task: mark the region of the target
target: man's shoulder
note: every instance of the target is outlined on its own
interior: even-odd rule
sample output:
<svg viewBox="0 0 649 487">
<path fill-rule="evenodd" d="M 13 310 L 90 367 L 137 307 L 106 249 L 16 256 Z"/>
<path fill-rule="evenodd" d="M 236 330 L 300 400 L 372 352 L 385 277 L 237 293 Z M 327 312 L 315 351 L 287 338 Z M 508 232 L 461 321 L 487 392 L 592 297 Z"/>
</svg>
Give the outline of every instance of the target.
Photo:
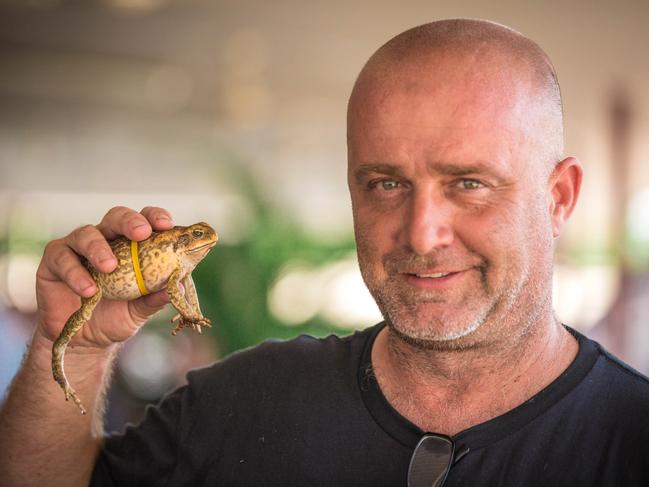
<svg viewBox="0 0 649 487">
<path fill-rule="evenodd" d="M 593 375 L 600 381 L 600 385 L 604 386 L 612 392 L 624 392 L 624 396 L 617 396 L 623 398 L 637 400 L 643 400 L 649 403 L 649 377 L 637 370 L 620 358 L 613 354 L 597 342 L 594 342 L 598 352 L 599 356 L 593 369 Z"/>
<path fill-rule="evenodd" d="M 363 348 L 372 332 L 371 328 L 351 335 L 341 337 L 334 335 L 321 338 L 304 335 L 288 340 L 267 340 L 260 344 L 231 354 L 209 366 L 191 371 L 188 375 L 188 384 L 182 392 L 183 402 L 187 407 L 186 434 L 198 435 L 207 434 L 206 429 L 221 431 L 226 424 L 212 418 L 228 418 L 227 427 L 244 431 L 262 424 L 271 426 L 290 419 L 293 425 L 313 419 L 313 411 L 333 410 L 354 400 L 357 394 L 357 371 Z"/>
<path fill-rule="evenodd" d="M 649 378 L 610 352 L 596 341 L 585 339 L 580 342 L 592 350 L 593 361 L 591 370 L 586 374 L 570 396 L 574 405 L 586 421 L 590 423 L 605 435 L 611 435 L 623 433 L 630 438 L 638 438 L 649 434 Z"/>
<path fill-rule="evenodd" d="M 329 361 L 336 356 L 357 355 L 361 352 L 374 328 L 372 327 L 346 335 L 332 334 L 322 337 L 316 337 L 311 335 L 303 334 L 291 339 L 268 339 L 257 345 L 235 352 L 223 359 L 223 363 L 229 363 L 238 364 L 263 361 L 265 363 L 279 365 L 284 362 L 296 360 L 309 363 L 325 360 Z"/>
<path fill-rule="evenodd" d="M 622 359 L 613 354 L 598 342 L 582 336 L 581 342 L 582 346 L 592 347 L 597 357 L 593 369 L 593 375 L 602 380 L 611 387 L 630 387 L 635 390 L 639 391 L 649 397 L 649 377 L 637 370 Z"/>
<path fill-rule="evenodd" d="M 316 337 L 304 334 L 288 340 L 278 339 L 268 339 L 257 345 L 234 352 L 209 366 L 191 371 L 188 375 L 190 383 L 198 383 L 217 378 L 222 381 L 232 381 L 238 384 L 252 383 L 266 381 L 270 375 L 275 379 L 289 375 L 293 380 L 315 374 L 324 379 L 328 373 L 338 373 L 342 370 L 349 371 L 357 368 L 358 362 L 368 340 L 375 331 L 378 325 L 343 336 L 333 334 L 323 337 Z"/>
</svg>

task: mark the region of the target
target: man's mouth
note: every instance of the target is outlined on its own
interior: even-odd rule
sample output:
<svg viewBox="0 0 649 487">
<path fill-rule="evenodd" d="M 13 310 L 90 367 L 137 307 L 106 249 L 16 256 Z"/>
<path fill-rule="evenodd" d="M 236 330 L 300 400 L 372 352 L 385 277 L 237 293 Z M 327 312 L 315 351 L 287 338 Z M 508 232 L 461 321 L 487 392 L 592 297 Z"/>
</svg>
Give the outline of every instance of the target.
<svg viewBox="0 0 649 487">
<path fill-rule="evenodd" d="M 405 279 L 405 281 L 416 288 L 427 289 L 445 289 L 456 286 L 461 278 L 465 274 L 465 270 L 457 270 L 453 271 L 447 270 L 432 271 L 434 270 L 418 271 L 409 270 L 408 272 L 404 272 L 401 274 Z"/>
<path fill-rule="evenodd" d="M 442 278 L 452 274 L 455 274 L 457 272 L 439 272 L 435 273 L 416 273 L 412 274 L 419 278 Z"/>
</svg>

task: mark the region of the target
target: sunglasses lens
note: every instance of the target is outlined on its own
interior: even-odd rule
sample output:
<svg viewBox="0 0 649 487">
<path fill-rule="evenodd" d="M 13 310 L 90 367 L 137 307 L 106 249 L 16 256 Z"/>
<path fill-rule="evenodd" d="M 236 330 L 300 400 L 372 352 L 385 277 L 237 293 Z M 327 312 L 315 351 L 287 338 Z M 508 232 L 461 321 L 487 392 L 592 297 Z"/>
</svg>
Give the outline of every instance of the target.
<svg viewBox="0 0 649 487">
<path fill-rule="evenodd" d="M 435 435 L 426 435 L 421 439 L 416 448 L 411 459 L 408 474 L 408 487 L 439 487 L 443 484 L 451 465 L 454 448 L 453 442 L 448 438 Z"/>
</svg>

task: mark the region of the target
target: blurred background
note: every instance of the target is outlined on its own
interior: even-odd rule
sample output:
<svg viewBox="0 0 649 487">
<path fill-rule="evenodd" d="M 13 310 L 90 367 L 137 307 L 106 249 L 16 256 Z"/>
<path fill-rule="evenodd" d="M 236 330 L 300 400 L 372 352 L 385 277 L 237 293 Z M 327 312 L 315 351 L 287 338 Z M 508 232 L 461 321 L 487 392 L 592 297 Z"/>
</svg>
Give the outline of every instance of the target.
<svg viewBox="0 0 649 487">
<path fill-rule="evenodd" d="M 0 393 L 5 390 L 18 366 L 35 323 L 34 275 L 45 243 L 85 223 L 96 223 L 110 207 L 160 205 L 171 210 L 178 225 L 206 221 L 214 225 L 222 240 L 193 273 L 204 312 L 216 325 L 201 336 L 184 331 L 174 338 L 170 336 L 172 309 L 164 311 L 123 348 L 109 395 L 108 430 L 139 418 L 143 406 L 183 382 L 186 371 L 268 338 L 286 338 L 301 334 L 345 334 L 381 319 L 357 272 L 346 180 L 345 112 L 347 98 L 359 69 L 378 46 L 405 29 L 432 20 L 451 17 L 485 18 L 509 25 L 539 42 L 556 65 L 564 96 L 567 153 L 577 155 L 585 166 L 585 187 L 567 234 L 562 237 L 556 259 L 555 303 L 559 319 L 595 338 L 640 371 L 649 372 L 649 169 L 649 55 L 649 3 L 642 1 L 481 1 L 475 0 L 390 2 L 377 0 L 316 2 L 240 0 L 0 0 Z"/>
</svg>

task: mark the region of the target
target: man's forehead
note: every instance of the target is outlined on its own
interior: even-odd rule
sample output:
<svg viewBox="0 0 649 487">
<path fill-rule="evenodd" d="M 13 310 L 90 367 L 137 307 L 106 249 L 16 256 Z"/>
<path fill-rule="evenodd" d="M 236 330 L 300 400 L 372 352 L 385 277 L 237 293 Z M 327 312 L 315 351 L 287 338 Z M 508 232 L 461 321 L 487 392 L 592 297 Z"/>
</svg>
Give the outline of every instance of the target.
<svg viewBox="0 0 649 487">
<path fill-rule="evenodd" d="M 368 79 L 365 85 L 356 94 L 356 100 L 349 106 L 348 137 L 351 155 L 356 151 L 383 145 L 397 151 L 400 146 L 419 147 L 421 151 L 433 146 L 436 150 L 443 146 L 460 145 L 470 140 L 482 142 L 478 147 L 484 149 L 483 159 L 494 160 L 492 153 L 500 146 L 497 139 L 507 139 L 520 145 L 519 149 L 524 149 L 525 142 L 535 139 L 542 139 L 547 130 L 546 111 L 542 97 L 537 96 L 525 77 L 516 78 L 514 68 L 484 66 L 484 60 L 447 58 L 439 60 L 428 60 L 428 64 L 408 65 L 381 78 Z M 366 144 L 371 138 L 374 144 Z"/>
<path fill-rule="evenodd" d="M 476 144 L 485 151 L 484 159 L 492 159 L 489 152 L 498 141 L 506 140 L 519 143 L 533 136 L 534 127 L 528 117 L 533 110 L 524 97 L 502 98 L 497 93 L 484 90 L 470 90 L 444 89 L 435 91 L 423 89 L 416 93 L 412 88 L 405 92 L 391 91 L 385 96 L 371 97 L 357 109 L 356 113 L 350 113 L 348 141 L 353 152 L 380 149 L 397 153 L 415 150 L 422 151 L 422 156 L 427 150 L 440 151 L 451 149 L 455 152 L 472 146 L 475 151 Z"/>
<path fill-rule="evenodd" d="M 348 141 L 350 165 L 355 166 L 362 164 L 366 170 L 378 164 L 406 167 L 409 161 L 425 162 L 429 173 L 448 175 L 484 174 L 503 175 L 512 170 L 506 162 L 515 154 L 528 159 L 534 137 L 533 127 L 524 119 L 531 112 L 525 108 L 526 96 L 501 96 L 496 88 L 487 86 L 479 80 L 461 87 L 453 84 L 438 85 L 436 80 L 429 82 L 419 79 L 401 89 L 396 86 L 368 98 L 356 114 L 350 114 Z"/>
<path fill-rule="evenodd" d="M 392 128 L 367 125 L 351 134 L 348 142 L 348 157 L 350 165 L 355 166 L 363 165 L 368 168 L 382 164 L 389 165 L 407 164 L 414 162 L 427 165 L 427 171 L 445 174 L 458 174 L 473 171 L 499 171 L 507 166 L 507 162 L 513 157 L 524 157 L 533 147 L 529 144 L 532 140 L 528 135 L 514 127 L 497 127 L 487 124 L 479 128 L 455 125 L 433 126 L 423 124 L 422 126 L 408 125 Z"/>
<path fill-rule="evenodd" d="M 525 97 L 533 101 L 536 97 L 527 72 L 522 68 L 498 55 L 476 55 L 464 53 L 433 53 L 423 56 L 392 63 L 387 60 L 385 66 L 366 72 L 359 78 L 357 88 L 350 102 L 350 110 L 352 114 L 356 108 L 365 111 L 368 107 L 385 105 L 389 103 L 404 104 L 412 103 L 418 105 L 427 100 L 441 102 L 462 104 L 459 108 L 466 108 L 475 105 L 482 111 L 490 105 L 494 108 L 511 106 Z"/>
</svg>

